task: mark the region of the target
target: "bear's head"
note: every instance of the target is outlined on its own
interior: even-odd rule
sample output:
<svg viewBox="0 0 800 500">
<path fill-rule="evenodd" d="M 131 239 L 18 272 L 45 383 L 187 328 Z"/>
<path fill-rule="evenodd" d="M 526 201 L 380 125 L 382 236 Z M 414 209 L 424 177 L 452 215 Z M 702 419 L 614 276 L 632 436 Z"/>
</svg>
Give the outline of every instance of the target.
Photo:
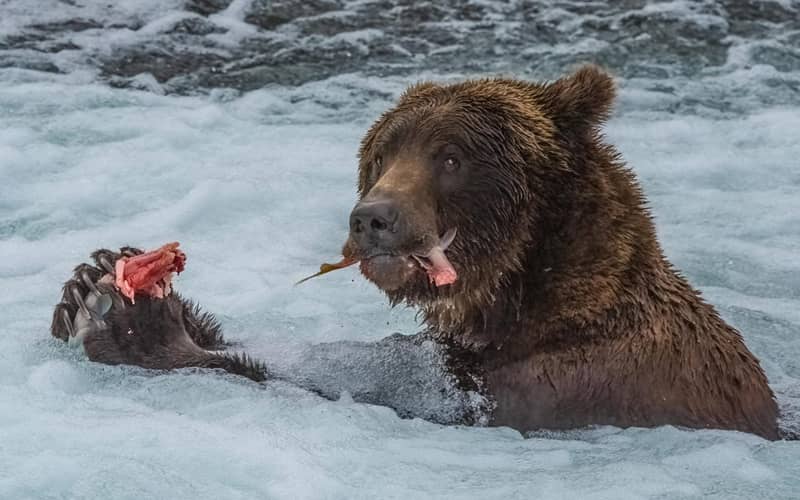
<svg viewBox="0 0 800 500">
<path fill-rule="evenodd" d="M 420 306 L 429 319 L 432 314 L 440 325 L 457 324 L 470 309 L 495 302 L 498 291 L 524 270 L 531 248 L 542 243 L 542 233 L 556 229 L 563 198 L 582 174 L 583 155 L 597 143 L 597 127 L 608 115 L 615 94 L 612 78 L 594 66 L 585 66 L 572 75 L 549 84 L 536 84 L 508 79 L 481 79 L 450 85 L 423 83 L 407 89 L 395 107 L 384 113 L 370 129 L 361 143 L 358 186 L 360 198 L 350 216 L 350 235 L 342 253 L 348 258 L 361 261 L 361 272 L 387 294 L 392 302 Z"/>
</svg>

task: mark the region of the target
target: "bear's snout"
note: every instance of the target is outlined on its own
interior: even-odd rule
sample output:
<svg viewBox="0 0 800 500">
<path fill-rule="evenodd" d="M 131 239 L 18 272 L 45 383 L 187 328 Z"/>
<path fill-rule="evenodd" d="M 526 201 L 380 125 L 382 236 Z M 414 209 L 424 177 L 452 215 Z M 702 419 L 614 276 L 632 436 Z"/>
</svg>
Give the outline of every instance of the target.
<svg viewBox="0 0 800 500">
<path fill-rule="evenodd" d="M 351 236 L 364 253 L 368 255 L 377 251 L 385 252 L 397 247 L 402 240 L 405 232 L 404 221 L 400 217 L 400 211 L 396 202 L 388 198 L 381 198 L 376 200 L 364 201 L 357 204 L 351 213 L 349 222 Z"/>
</svg>

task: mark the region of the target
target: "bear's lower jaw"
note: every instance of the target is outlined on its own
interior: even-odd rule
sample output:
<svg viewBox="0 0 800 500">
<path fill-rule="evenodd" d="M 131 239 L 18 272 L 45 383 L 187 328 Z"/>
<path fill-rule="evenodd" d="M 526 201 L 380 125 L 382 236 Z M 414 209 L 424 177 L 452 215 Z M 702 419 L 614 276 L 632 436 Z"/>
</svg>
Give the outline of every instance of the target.
<svg viewBox="0 0 800 500">
<path fill-rule="evenodd" d="M 381 289 L 388 292 L 396 290 L 409 281 L 415 270 L 420 270 L 426 274 L 430 283 L 437 287 L 453 284 L 457 280 L 458 274 L 445 253 L 455 237 L 457 231 L 453 227 L 441 237 L 438 242 L 425 252 L 413 253 L 406 255 L 379 254 L 362 258 L 360 268 L 365 277 L 376 284 Z M 344 255 L 354 261 L 359 260 L 351 256 L 353 249 L 349 239 L 343 251 Z"/>
<path fill-rule="evenodd" d="M 382 255 L 378 255 L 370 258 L 361 260 L 360 269 L 363 275 L 382 290 L 389 292 L 397 290 L 404 285 L 411 279 L 413 275 L 421 270 L 418 264 L 410 257 L 404 256 Z"/>
</svg>

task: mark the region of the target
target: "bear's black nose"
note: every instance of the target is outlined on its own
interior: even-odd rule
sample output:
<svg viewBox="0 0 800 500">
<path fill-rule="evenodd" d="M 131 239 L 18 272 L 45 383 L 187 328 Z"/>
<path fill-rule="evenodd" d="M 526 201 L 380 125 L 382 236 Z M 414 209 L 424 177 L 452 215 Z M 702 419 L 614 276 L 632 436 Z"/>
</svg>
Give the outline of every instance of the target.
<svg viewBox="0 0 800 500">
<path fill-rule="evenodd" d="M 378 199 L 380 200 L 363 201 L 357 204 L 350 215 L 350 230 L 352 238 L 364 250 L 372 250 L 376 249 L 389 250 L 399 241 L 399 212 L 395 203 L 388 199 Z"/>
</svg>

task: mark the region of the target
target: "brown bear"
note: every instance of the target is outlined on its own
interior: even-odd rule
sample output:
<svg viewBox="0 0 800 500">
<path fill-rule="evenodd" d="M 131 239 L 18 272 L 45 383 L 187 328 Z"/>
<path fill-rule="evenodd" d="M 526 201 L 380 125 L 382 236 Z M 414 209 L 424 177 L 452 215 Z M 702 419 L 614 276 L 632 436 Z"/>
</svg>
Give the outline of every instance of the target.
<svg viewBox="0 0 800 500">
<path fill-rule="evenodd" d="M 506 79 L 477 80 L 446 86 L 425 83 L 411 88 L 367 133 L 360 152 L 359 203 L 355 210 L 345 254 L 360 260 L 365 275 L 386 291 L 391 300 L 419 306 L 438 341 L 467 351 L 496 404 L 491 423 L 522 429 L 565 428 L 595 424 L 626 426 L 676 425 L 744 430 L 774 439 L 777 435 L 777 407 L 763 371 L 737 331 L 728 326 L 664 258 L 638 182 L 613 148 L 603 142 L 598 126 L 608 117 L 615 93 L 612 78 L 591 65 L 547 86 Z M 409 256 L 426 255 L 442 231 L 454 228 L 459 232 L 446 253 L 459 278 L 451 285 L 437 287 L 427 261 L 428 273 L 408 272 Z"/>
<path fill-rule="evenodd" d="M 613 147 L 604 143 L 599 128 L 610 112 L 615 93 L 611 76 L 589 65 L 567 77 L 544 85 L 509 79 L 481 79 L 450 85 L 424 83 L 412 87 L 369 129 L 361 145 L 358 186 L 360 198 L 350 217 L 350 234 L 343 251 L 347 263 L 360 262 L 361 272 L 387 294 L 391 302 L 411 305 L 420 309 L 428 328 L 415 346 L 433 340 L 449 375 L 462 388 L 485 396 L 484 418 L 463 411 L 440 421 L 486 422 L 522 430 L 572 428 L 601 423 L 624 427 L 666 425 L 739 430 L 777 439 L 777 406 L 763 371 L 737 331 L 725 323 L 663 256 L 640 186 Z M 225 357 L 204 364 L 187 361 L 178 352 L 198 353 L 186 346 L 189 338 L 202 348 L 203 329 L 191 331 L 199 323 L 191 307 L 180 305 L 159 309 L 157 320 L 183 331 L 179 348 L 163 341 L 154 367 L 211 366 L 246 375 L 259 372 L 250 361 Z M 78 312 L 87 306 L 74 298 L 88 293 L 95 275 L 70 282 L 54 318 L 53 334 L 65 339 L 75 335 Z M 93 323 L 128 325 L 138 315 L 154 315 L 151 309 L 101 317 Z M 147 354 L 137 353 L 108 360 L 95 352 L 93 360 L 146 365 Z M 384 389 L 383 396 L 359 399 L 402 407 Z M 335 393 L 313 382 L 309 385 L 326 395 Z M 99 326 L 88 337 L 109 337 Z M 144 345 L 158 344 L 159 339 L 145 338 Z"/>
</svg>

